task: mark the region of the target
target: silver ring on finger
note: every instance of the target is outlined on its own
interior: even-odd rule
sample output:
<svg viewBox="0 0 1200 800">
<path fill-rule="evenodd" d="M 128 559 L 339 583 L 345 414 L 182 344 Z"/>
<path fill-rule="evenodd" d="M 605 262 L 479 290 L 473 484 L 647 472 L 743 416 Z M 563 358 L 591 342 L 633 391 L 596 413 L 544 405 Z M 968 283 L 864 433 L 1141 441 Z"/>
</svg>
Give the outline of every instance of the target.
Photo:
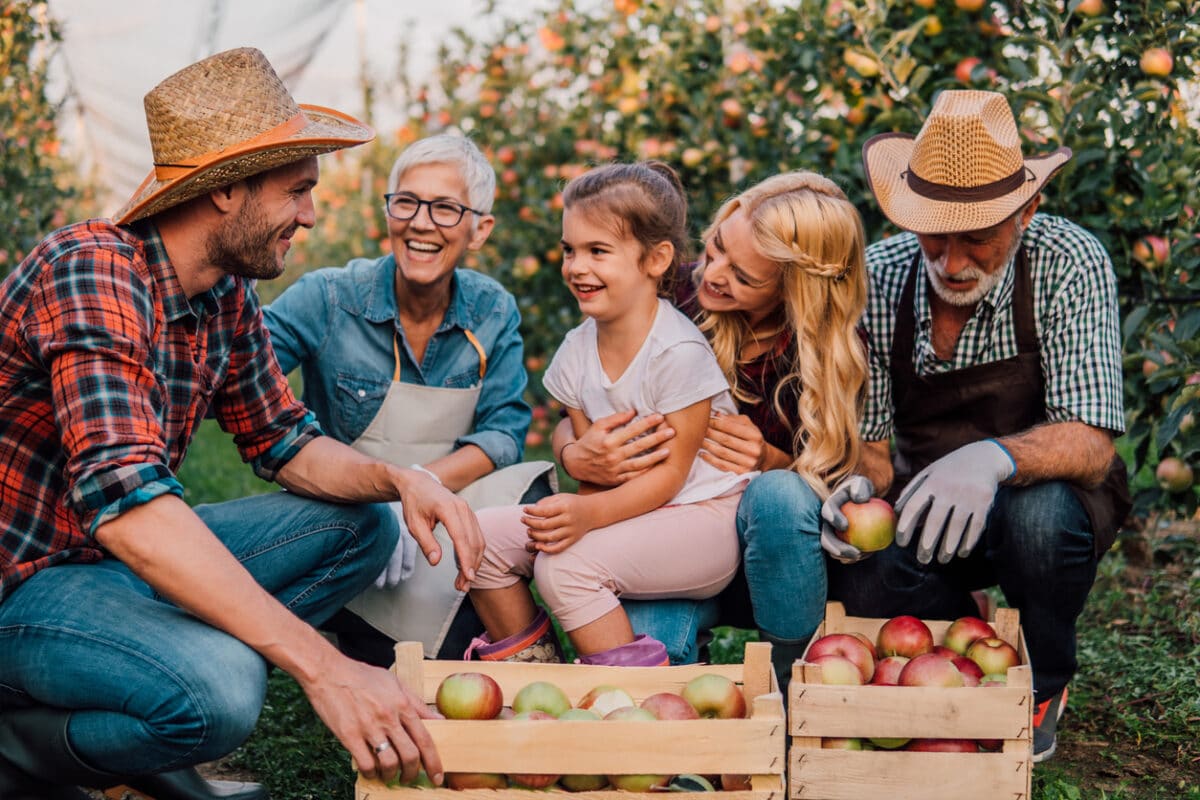
<svg viewBox="0 0 1200 800">
<path fill-rule="evenodd" d="M 385 740 L 373 746 L 373 752 L 377 755 L 381 754 L 391 748 L 391 744 L 389 740 Z"/>
</svg>

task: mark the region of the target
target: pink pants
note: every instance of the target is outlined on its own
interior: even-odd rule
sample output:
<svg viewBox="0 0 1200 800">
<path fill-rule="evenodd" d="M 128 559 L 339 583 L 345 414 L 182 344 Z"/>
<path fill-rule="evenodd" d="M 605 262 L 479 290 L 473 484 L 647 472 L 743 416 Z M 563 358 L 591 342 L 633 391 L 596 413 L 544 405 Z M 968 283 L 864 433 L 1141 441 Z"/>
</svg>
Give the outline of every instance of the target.
<svg viewBox="0 0 1200 800">
<path fill-rule="evenodd" d="M 642 600 L 670 598 L 704 599 L 715 595 L 731 582 L 739 566 L 739 548 L 734 519 L 742 492 L 741 488 L 726 495 L 693 504 L 665 506 L 650 512 L 588 533 L 567 550 L 556 554 L 526 552 L 527 529 L 521 522 L 522 506 L 493 507 L 480 510 L 477 515 L 486 540 L 485 555 L 472 586 L 481 589 L 501 589 L 531 577 L 550 610 L 567 632 L 588 624 L 619 606 L 619 597 Z"/>
</svg>

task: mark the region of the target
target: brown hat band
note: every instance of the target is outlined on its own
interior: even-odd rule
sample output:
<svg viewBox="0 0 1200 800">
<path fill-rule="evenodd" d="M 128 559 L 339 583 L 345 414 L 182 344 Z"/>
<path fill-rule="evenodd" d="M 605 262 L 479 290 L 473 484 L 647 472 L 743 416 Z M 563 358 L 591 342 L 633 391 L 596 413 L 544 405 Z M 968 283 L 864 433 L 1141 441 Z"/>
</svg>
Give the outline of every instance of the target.
<svg viewBox="0 0 1200 800">
<path fill-rule="evenodd" d="M 285 139 L 301 130 L 309 124 L 309 118 L 301 111 L 281 124 L 268 129 L 249 139 L 237 142 L 236 146 L 239 151 L 253 150 L 256 145 Z M 155 176 L 158 181 L 168 181 L 182 176 L 204 164 L 216 161 L 227 148 L 196 155 L 192 164 L 163 164 L 155 163 Z"/>
<path fill-rule="evenodd" d="M 977 186 L 961 187 L 927 181 L 914 173 L 910 168 L 903 173 L 908 185 L 916 194 L 935 201 L 970 203 L 994 200 L 1014 192 L 1025 183 L 1036 179 L 1035 174 L 1023 164 L 1017 171 L 1002 179 Z"/>
</svg>

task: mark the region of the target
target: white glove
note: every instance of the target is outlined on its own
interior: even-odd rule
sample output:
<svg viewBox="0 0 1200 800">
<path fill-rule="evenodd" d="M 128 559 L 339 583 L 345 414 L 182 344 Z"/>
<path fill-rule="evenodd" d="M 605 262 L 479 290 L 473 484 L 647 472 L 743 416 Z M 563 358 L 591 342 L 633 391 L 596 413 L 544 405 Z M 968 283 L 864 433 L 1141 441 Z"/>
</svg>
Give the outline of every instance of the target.
<svg viewBox="0 0 1200 800">
<path fill-rule="evenodd" d="M 411 536 L 403 518 L 401 504 L 397 502 L 391 504 L 400 528 L 400 534 L 396 547 L 385 568 L 375 580 L 373 585 L 378 589 L 392 589 L 411 576 L 415 569 L 415 560 L 418 547 L 415 539 Z"/>
<path fill-rule="evenodd" d="M 834 559 L 845 564 L 854 563 L 861 560 L 869 555 L 837 537 L 836 532 L 847 530 L 848 522 L 840 508 L 847 502 L 864 503 L 874 495 L 873 483 L 867 478 L 859 475 L 851 475 L 842 480 L 822 505 L 820 514 L 822 522 L 820 540 L 822 548 Z"/>
<path fill-rule="evenodd" d="M 917 549 L 918 562 L 928 565 L 936 550 L 939 563 L 949 563 L 954 556 L 965 557 L 971 554 L 980 539 L 999 484 L 1016 473 L 1016 465 L 1008 451 L 994 439 L 988 439 L 960 447 L 932 463 L 914 477 L 894 506 L 900 515 L 895 542 L 902 547 L 907 547 L 919 525 L 922 529 Z"/>
</svg>

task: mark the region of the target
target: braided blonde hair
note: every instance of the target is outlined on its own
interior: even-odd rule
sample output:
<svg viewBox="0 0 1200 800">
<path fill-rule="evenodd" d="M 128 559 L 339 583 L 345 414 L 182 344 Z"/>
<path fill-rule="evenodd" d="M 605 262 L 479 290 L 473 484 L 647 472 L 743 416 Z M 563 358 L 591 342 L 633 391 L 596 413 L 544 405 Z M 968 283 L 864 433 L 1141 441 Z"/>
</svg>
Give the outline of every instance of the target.
<svg viewBox="0 0 1200 800">
<path fill-rule="evenodd" d="M 865 235 L 860 216 L 841 189 L 829 179 L 809 171 L 794 171 L 769 178 L 725 202 L 704 234 L 705 241 L 713 237 L 723 221 L 742 208 L 752 224 L 757 252 L 781 266 L 780 289 L 784 322 L 795 332 L 795 356 L 770 399 L 777 415 L 793 422 L 792 468 L 824 499 L 836 483 L 856 469 L 861 455 L 859 427 L 867 372 L 866 351 L 856 329 L 866 305 Z M 736 398 L 743 403 L 760 401 L 737 382 L 742 349 L 752 341 L 751 326 L 742 311 L 714 312 L 702 310 L 698 325 L 709 337 L 720 365 Z M 793 385 L 799 398 L 796 408 L 783 408 L 784 386 Z"/>
</svg>

